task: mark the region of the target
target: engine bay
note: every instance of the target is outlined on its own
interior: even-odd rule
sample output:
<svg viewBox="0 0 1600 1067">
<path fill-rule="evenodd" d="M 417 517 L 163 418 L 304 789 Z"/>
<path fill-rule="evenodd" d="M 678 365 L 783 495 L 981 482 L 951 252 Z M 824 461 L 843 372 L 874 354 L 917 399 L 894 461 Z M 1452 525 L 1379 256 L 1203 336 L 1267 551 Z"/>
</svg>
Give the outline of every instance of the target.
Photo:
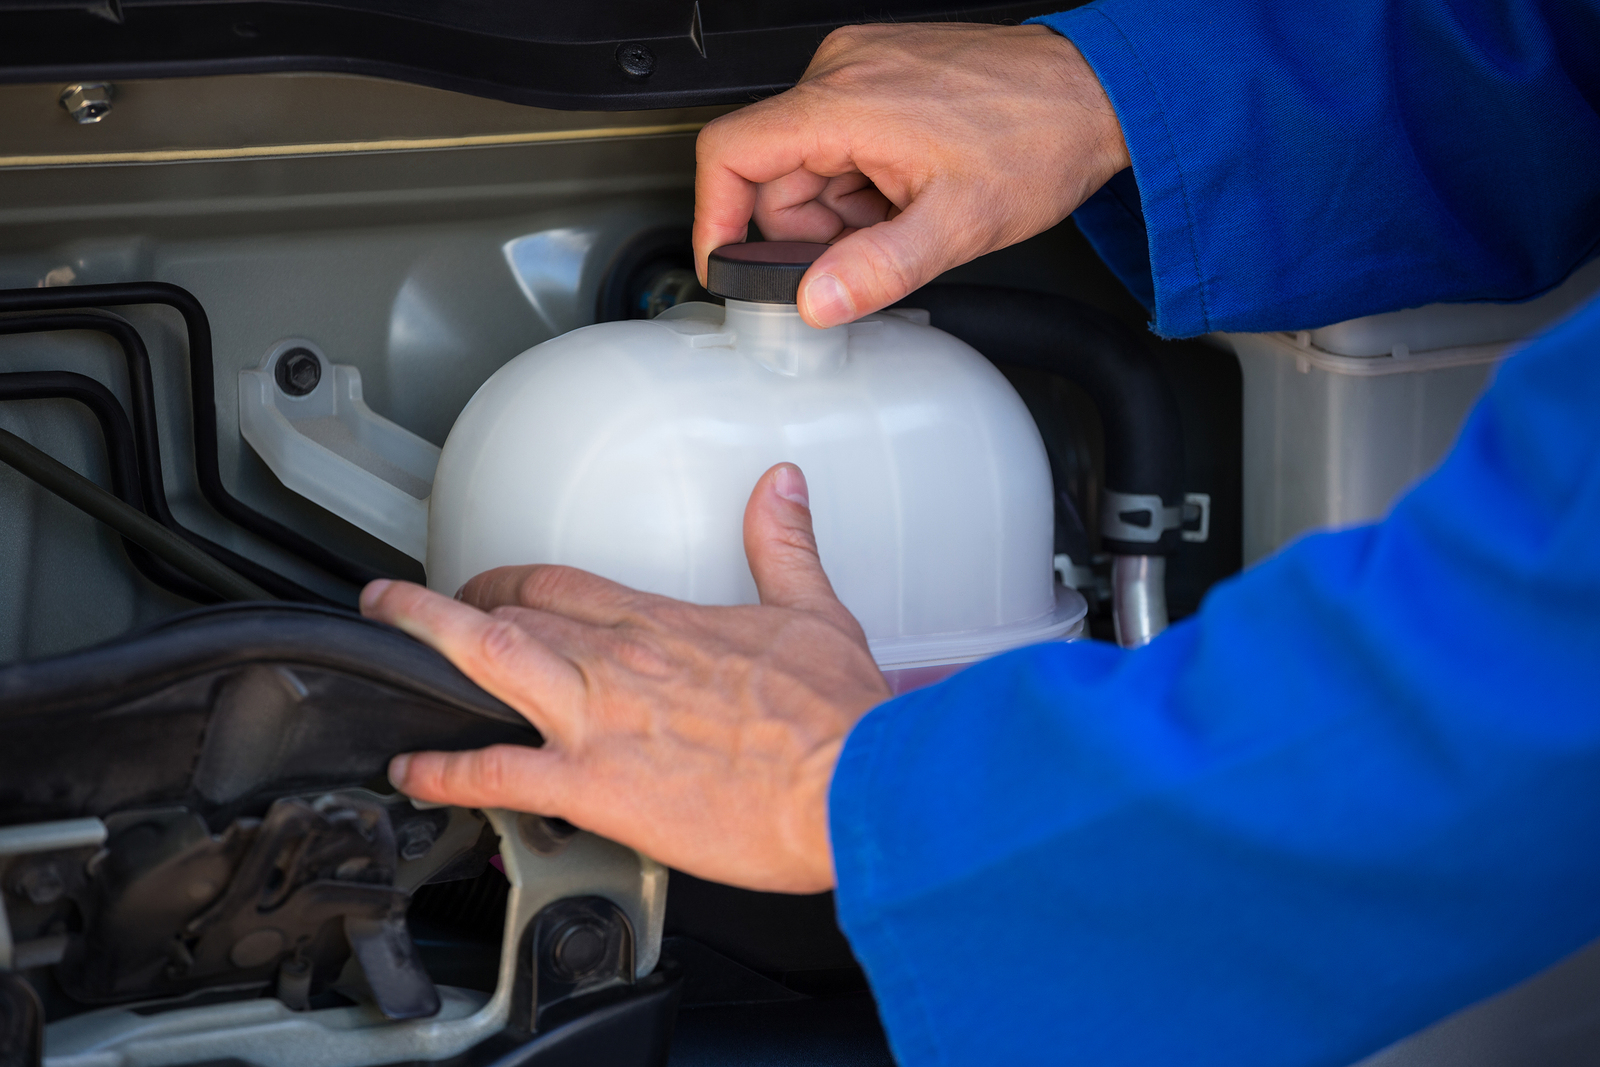
<svg viewBox="0 0 1600 1067">
<path fill-rule="evenodd" d="M 363 405 L 436 453 L 479 386 L 522 351 L 589 324 L 644 319 L 706 297 L 690 258 L 695 132 L 724 106 L 560 112 L 346 74 L 259 73 L 121 81 L 103 125 L 64 120 L 56 82 L 0 86 L 0 108 L 16 126 L 0 153 L 0 1027 L 0 1063 L 81 1067 L 200 1065 L 555 1064 L 892 1063 L 864 978 L 834 920 L 829 897 L 749 893 L 700 881 L 555 818 L 414 804 L 386 782 L 387 761 L 400 751 L 542 744 L 534 728 L 424 645 L 354 612 L 360 585 L 376 577 L 424 579 L 419 559 L 291 488 L 247 438 L 240 392 L 251 381 L 292 398 L 353 372 Z M 1026 406 L 1048 457 L 1055 582 L 1084 603 L 1086 636 L 1131 643 L 1196 610 L 1208 588 L 1299 531 L 1291 521 L 1247 545 L 1246 436 L 1259 428 L 1259 390 L 1240 363 L 1268 357 L 1225 340 L 1164 341 L 1071 223 L 959 269 L 905 302 L 992 360 Z M 382 467 L 394 455 L 332 417 L 305 431 L 423 499 L 433 472 Z M 1406 461 L 1421 468 L 1436 459 L 1502 347 L 1447 364 L 1463 375 L 1430 421 L 1436 439 Z M 1051 352 L 1069 327 L 1138 366 L 1132 385 Z M 1272 337 L 1285 367 L 1309 358 L 1311 339 Z M 1550 998 L 1536 991 L 1509 1015 L 1535 1027 Z M 1372 1062 L 1423 1064 L 1449 1037 Z M 1130 471 L 1159 470 L 1162 487 L 1128 494 Z"/>
</svg>

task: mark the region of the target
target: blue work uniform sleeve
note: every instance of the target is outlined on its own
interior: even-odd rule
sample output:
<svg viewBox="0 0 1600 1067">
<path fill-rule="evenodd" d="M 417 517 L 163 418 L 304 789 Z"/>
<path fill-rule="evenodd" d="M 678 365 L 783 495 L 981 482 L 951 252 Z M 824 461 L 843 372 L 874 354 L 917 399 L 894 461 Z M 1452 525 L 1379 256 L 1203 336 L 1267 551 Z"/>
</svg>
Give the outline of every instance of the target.
<svg viewBox="0 0 1600 1067">
<path fill-rule="evenodd" d="M 1345 0 L 1311 5 L 1244 0 L 1100 0 L 1038 20 L 1070 38 L 1094 69 L 1119 116 L 1133 164 L 1076 211 L 1078 225 L 1131 291 L 1153 311 L 1156 332 L 1181 338 L 1215 330 L 1256 331 L 1314 328 L 1362 315 L 1437 302 L 1519 301 L 1544 293 L 1600 250 L 1600 184 L 1586 178 L 1600 172 L 1600 4 L 1593 0 Z"/>
<path fill-rule="evenodd" d="M 1600 936 L 1600 341 L 1600 301 L 1504 363 L 1446 462 L 1374 526 L 1311 536 L 1214 590 L 1200 612 L 1134 652 L 1089 642 L 1022 649 L 875 708 L 849 735 L 829 797 L 839 919 L 868 975 L 901 1067 L 940 1064 L 1339 1067 L 1530 975 Z"/>
</svg>

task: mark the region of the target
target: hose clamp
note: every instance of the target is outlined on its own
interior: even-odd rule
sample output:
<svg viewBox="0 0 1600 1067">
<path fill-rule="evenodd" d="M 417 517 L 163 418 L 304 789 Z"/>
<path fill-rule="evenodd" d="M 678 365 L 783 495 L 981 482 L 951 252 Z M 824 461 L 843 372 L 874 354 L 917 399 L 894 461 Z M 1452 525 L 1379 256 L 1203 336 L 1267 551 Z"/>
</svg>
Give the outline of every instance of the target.
<svg viewBox="0 0 1600 1067">
<path fill-rule="evenodd" d="M 1129 543 L 1158 543 L 1166 531 L 1180 527 L 1183 522 L 1183 509 L 1181 505 L 1165 506 L 1160 496 L 1153 494 L 1133 494 L 1107 490 L 1102 494 L 1101 533 L 1103 537 Z"/>
</svg>

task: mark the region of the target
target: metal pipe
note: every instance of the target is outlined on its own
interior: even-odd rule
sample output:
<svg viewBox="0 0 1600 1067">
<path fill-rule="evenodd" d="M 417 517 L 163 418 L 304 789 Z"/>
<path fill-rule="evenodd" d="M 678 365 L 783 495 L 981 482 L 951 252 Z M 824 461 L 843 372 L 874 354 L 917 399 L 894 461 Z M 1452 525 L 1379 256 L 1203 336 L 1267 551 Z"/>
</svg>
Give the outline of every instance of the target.
<svg viewBox="0 0 1600 1067">
<path fill-rule="evenodd" d="M 1147 644 L 1168 625 L 1165 585 L 1166 558 L 1162 556 L 1119 556 L 1113 557 L 1111 582 L 1112 588 L 1114 630 L 1118 644 L 1125 648 L 1136 648 Z"/>
</svg>

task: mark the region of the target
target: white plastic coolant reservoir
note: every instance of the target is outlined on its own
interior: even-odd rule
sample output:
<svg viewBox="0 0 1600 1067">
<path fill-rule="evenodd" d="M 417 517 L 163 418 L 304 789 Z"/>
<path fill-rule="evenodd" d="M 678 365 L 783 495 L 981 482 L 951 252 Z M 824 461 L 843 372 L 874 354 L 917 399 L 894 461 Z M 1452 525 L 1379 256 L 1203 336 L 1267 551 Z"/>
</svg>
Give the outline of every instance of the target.
<svg viewBox="0 0 1600 1067">
<path fill-rule="evenodd" d="M 757 602 L 742 543 L 742 515 L 755 482 L 774 462 L 794 461 L 806 474 L 820 557 L 841 600 L 863 624 L 879 663 L 905 687 L 990 654 L 1075 633 L 1085 612 L 1081 597 L 1054 584 L 1052 486 L 1045 451 L 1028 411 L 1004 377 L 969 345 L 927 325 L 925 312 L 886 312 L 828 331 L 806 326 L 793 303 L 799 277 L 824 246 L 772 243 L 731 246 L 713 255 L 709 288 L 728 299 L 726 309 L 705 303 L 683 304 L 650 321 L 613 322 L 584 328 L 546 342 L 511 360 L 481 387 L 457 420 L 439 458 L 429 511 L 426 569 L 430 586 L 449 595 L 480 571 L 503 565 L 550 562 L 582 568 L 636 588 L 708 605 Z"/>
</svg>

